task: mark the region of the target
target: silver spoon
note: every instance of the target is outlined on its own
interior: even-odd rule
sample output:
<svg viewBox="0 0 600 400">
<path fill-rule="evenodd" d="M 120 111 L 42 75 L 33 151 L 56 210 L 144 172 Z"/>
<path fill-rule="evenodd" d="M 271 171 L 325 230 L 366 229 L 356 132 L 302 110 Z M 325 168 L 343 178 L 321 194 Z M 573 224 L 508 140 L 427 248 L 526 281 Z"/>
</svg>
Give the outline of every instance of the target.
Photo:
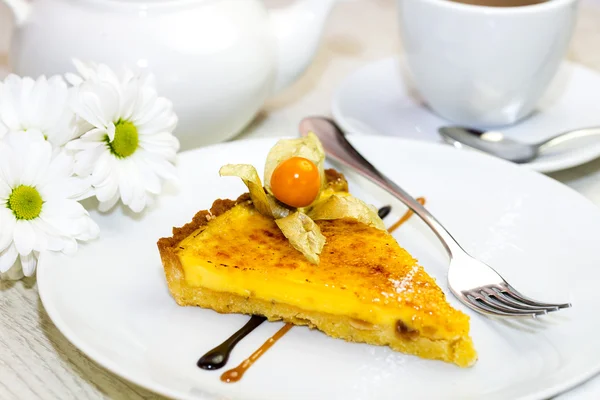
<svg viewBox="0 0 600 400">
<path fill-rule="evenodd" d="M 447 126 L 439 128 L 438 131 L 445 141 L 454 146 L 459 148 L 463 146 L 473 148 L 516 163 L 525 163 L 531 161 L 540 155 L 544 151 L 549 148 L 570 141 L 589 136 L 598 135 L 600 141 L 600 127 L 585 128 L 568 131 L 552 137 L 541 142 L 530 144 L 520 142 L 507 138 L 500 131 L 482 131 L 459 126 Z"/>
</svg>

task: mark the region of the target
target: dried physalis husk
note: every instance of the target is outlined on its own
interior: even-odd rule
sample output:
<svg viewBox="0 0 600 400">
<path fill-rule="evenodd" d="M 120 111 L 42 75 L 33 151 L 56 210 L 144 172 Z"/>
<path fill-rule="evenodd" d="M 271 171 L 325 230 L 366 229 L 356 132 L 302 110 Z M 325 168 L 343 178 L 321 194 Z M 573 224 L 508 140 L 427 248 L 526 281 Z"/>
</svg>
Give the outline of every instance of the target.
<svg viewBox="0 0 600 400">
<path fill-rule="evenodd" d="M 317 224 L 305 214 L 300 212 L 296 212 L 284 218 L 278 219 L 275 222 L 293 247 L 304 255 L 311 263 L 319 264 L 319 256 L 324 246 L 326 239 L 322 234 Z"/>
<path fill-rule="evenodd" d="M 348 194 L 336 193 L 317 203 L 312 207 L 306 211 L 307 215 L 314 220 L 329 220 L 345 218 L 353 218 L 367 225 L 374 227 L 378 229 L 385 230 L 385 226 L 382 220 L 378 215 L 376 208 L 367 204 L 361 200 L 354 197 Z"/>
<path fill-rule="evenodd" d="M 220 168 L 219 172 L 221 176 L 236 176 L 242 179 L 244 183 L 248 188 L 250 196 L 255 208 L 263 215 L 275 218 L 281 218 L 290 214 L 290 210 L 277 202 L 275 198 L 265 192 L 262 183 L 254 166 L 247 164 L 228 164 Z"/>
</svg>

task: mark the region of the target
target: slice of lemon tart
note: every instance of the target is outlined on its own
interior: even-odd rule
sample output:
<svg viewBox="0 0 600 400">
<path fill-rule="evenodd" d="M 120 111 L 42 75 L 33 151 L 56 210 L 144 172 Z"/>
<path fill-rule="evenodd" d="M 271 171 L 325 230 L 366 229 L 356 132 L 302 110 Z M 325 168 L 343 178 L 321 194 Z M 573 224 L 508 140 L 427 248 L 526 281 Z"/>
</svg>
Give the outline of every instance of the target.
<svg viewBox="0 0 600 400">
<path fill-rule="evenodd" d="M 170 292 L 179 305 L 209 308 L 221 313 L 238 313 L 262 315 L 273 321 L 277 320 L 318 329 L 332 337 L 375 345 L 386 345 L 394 350 L 426 358 L 446 361 L 465 367 L 472 365 L 478 358 L 469 334 L 469 317 L 449 305 L 442 290 L 409 253 L 381 226 L 382 222 L 371 209 L 347 193 L 346 181 L 338 174 L 324 170 L 319 172 L 323 178 L 322 188 L 310 206 L 291 209 L 275 199 L 262 198 L 271 191 L 257 182 L 260 194 L 249 182 L 257 178 L 243 172 L 243 180 L 251 190 L 236 200 L 215 200 L 211 209 L 198 212 L 191 222 L 181 228 L 174 228 L 172 237 L 159 239 L 158 245 Z"/>
</svg>

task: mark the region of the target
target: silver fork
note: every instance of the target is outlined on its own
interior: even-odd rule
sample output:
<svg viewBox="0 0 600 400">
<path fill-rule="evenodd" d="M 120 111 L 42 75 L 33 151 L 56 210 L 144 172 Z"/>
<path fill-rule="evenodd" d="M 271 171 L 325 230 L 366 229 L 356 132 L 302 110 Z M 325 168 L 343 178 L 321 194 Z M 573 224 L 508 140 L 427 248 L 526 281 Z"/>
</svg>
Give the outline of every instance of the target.
<svg viewBox="0 0 600 400">
<path fill-rule="evenodd" d="M 433 215 L 410 195 L 379 171 L 370 163 L 349 143 L 344 134 L 331 119 L 321 117 L 311 117 L 301 120 L 300 130 L 303 137 L 312 131 L 319 137 L 329 157 L 350 168 L 372 181 L 400 200 L 425 222 L 439 238 L 450 257 L 450 264 L 448 274 L 448 281 L 451 292 L 466 305 L 474 310 L 483 314 L 500 317 L 534 317 L 564 308 L 572 307 L 570 303 L 556 304 L 537 301 L 523 295 L 502 278 L 493 268 L 469 255 Z"/>
</svg>

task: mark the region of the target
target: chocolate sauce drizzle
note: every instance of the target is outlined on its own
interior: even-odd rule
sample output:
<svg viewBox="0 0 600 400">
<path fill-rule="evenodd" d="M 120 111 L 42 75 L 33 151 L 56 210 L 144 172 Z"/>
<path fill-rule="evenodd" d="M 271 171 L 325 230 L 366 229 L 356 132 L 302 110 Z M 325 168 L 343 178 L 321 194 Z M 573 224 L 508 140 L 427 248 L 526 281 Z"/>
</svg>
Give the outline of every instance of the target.
<svg viewBox="0 0 600 400">
<path fill-rule="evenodd" d="M 197 365 L 199 368 L 207 370 L 214 370 L 222 368 L 226 364 L 233 349 L 238 342 L 260 325 L 267 319 L 265 317 L 257 315 L 253 315 L 246 324 L 232 335 L 225 341 L 216 347 L 209 351 L 198 360 Z"/>
<path fill-rule="evenodd" d="M 266 320 L 264 316 L 253 315 L 248 322 L 225 341 L 202 356 L 197 362 L 197 366 L 206 370 L 214 370 L 219 369 L 226 365 L 230 355 L 236 344 Z M 288 332 L 294 326 L 288 323 L 269 339 L 248 358 L 235 368 L 229 370 L 220 375 L 223 382 L 231 383 L 239 381 L 248 368 L 266 352 L 274 343 Z M 387 231 L 392 232 L 406 222 L 414 214 L 409 210 L 395 223 Z M 391 213 L 391 206 L 387 205 L 382 207 L 378 211 L 379 217 L 383 219 Z M 425 203 L 425 198 L 416 198 L 423 206 Z"/>
<path fill-rule="evenodd" d="M 382 219 L 384 219 L 391 211 L 391 206 L 389 205 L 388 205 L 381 207 L 378 211 L 378 216 Z"/>
</svg>

